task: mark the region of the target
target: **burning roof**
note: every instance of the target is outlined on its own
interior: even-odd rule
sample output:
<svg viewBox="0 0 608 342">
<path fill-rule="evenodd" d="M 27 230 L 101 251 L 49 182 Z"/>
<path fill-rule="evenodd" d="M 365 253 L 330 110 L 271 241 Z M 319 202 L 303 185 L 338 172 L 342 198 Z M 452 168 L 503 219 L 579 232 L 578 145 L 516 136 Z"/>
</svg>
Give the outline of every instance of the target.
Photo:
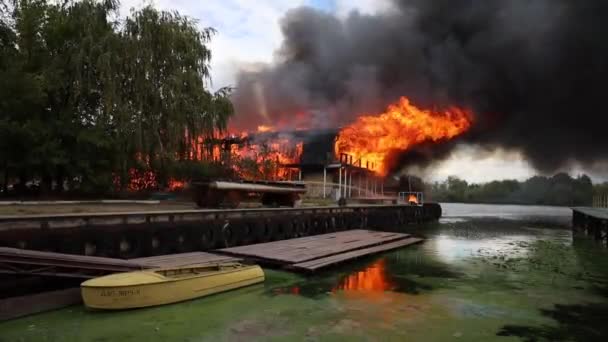
<svg viewBox="0 0 608 342">
<path fill-rule="evenodd" d="M 385 176 L 389 171 L 389 159 L 392 153 L 403 153 L 415 145 L 429 141 L 438 142 L 451 139 L 463 133 L 471 127 L 472 116 L 468 111 L 455 107 L 440 111 L 434 111 L 421 109 L 411 104 L 408 98 L 402 97 L 398 102 L 389 106 L 386 112 L 378 115 L 362 115 L 353 123 L 341 129 L 336 141 L 336 153 L 344 153 L 354 156 L 354 160 L 359 160 L 363 163 L 369 163 L 375 166 L 374 171 Z"/>
</svg>

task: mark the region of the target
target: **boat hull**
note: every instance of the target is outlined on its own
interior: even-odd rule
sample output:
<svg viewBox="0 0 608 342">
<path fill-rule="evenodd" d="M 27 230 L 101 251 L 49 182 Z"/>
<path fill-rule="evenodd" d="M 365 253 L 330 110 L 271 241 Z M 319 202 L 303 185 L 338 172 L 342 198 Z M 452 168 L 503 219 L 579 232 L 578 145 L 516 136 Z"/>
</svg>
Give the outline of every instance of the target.
<svg viewBox="0 0 608 342">
<path fill-rule="evenodd" d="M 242 267 L 241 269 L 215 273 L 181 279 L 175 279 L 149 284 L 139 284 L 119 286 L 87 286 L 87 281 L 81 285 L 81 292 L 85 306 L 92 309 L 115 310 L 137 308 L 169 304 L 193 299 L 230 290 L 262 282 L 264 281 L 264 273 L 258 265 Z"/>
</svg>

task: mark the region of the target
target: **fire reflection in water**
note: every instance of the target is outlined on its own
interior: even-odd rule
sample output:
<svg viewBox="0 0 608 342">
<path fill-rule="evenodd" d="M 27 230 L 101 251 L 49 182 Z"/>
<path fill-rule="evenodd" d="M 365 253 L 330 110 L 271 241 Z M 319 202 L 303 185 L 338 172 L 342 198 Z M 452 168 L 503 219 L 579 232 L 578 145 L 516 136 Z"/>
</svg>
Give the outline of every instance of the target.
<svg viewBox="0 0 608 342">
<path fill-rule="evenodd" d="M 379 259 L 379 260 L 362 270 L 352 274 L 343 279 L 337 286 L 332 289 L 332 292 L 341 291 L 350 292 L 348 291 L 369 292 L 382 292 L 387 290 L 391 290 L 394 286 L 387 278 L 385 270 L 385 259 Z"/>
</svg>

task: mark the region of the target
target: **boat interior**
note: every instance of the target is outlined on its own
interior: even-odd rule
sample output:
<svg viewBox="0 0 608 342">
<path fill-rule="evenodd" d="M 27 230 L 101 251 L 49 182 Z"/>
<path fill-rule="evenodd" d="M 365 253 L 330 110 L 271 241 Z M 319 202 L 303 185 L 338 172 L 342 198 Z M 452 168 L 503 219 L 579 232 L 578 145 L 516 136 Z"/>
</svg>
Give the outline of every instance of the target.
<svg viewBox="0 0 608 342">
<path fill-rule="evenodd" d="M 220 264 L 195 265 L 188 267 L 171 268 L 154 270 L 152 271 L 154 272 L 168 278 L 179 278 L 190 277 L 198 275 L 210 274 L 215 272 L 233 270 L 244 267 L 245 265 L 238 263 L 224 263 Z"/>
</svg>

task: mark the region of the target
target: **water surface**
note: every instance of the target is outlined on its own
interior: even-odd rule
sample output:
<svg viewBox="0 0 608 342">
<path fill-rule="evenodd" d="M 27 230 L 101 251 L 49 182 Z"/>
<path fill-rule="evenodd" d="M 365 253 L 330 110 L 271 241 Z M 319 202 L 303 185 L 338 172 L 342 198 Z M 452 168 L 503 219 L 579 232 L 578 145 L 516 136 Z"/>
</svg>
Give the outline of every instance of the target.
<svg viewBox="0 0 608 342">
<path fill-rule="evenodd" d="M 78 306 L 7 322 L 0 323 L 0 341 L 239 341 L 265 340 L 440 341 L 451 340 L 474 341 L 603 341 L 608 333 L 608 280 L 608 254 L 604 248 L 590 241 L 574 238 L 567 226 L 571 214 L 567 208 L 444 204 L 444 217 L 437 223 L 413 228 L 412 233 L 426 237 L 426 241 L 422 244 L 352 262 L 311 277 L 306 277 L 280 271 L 267 270 L 267 280 L 264 284 L 183 303 L 154 308 L 109 313 L 88 311 Z"/>
</svg>

